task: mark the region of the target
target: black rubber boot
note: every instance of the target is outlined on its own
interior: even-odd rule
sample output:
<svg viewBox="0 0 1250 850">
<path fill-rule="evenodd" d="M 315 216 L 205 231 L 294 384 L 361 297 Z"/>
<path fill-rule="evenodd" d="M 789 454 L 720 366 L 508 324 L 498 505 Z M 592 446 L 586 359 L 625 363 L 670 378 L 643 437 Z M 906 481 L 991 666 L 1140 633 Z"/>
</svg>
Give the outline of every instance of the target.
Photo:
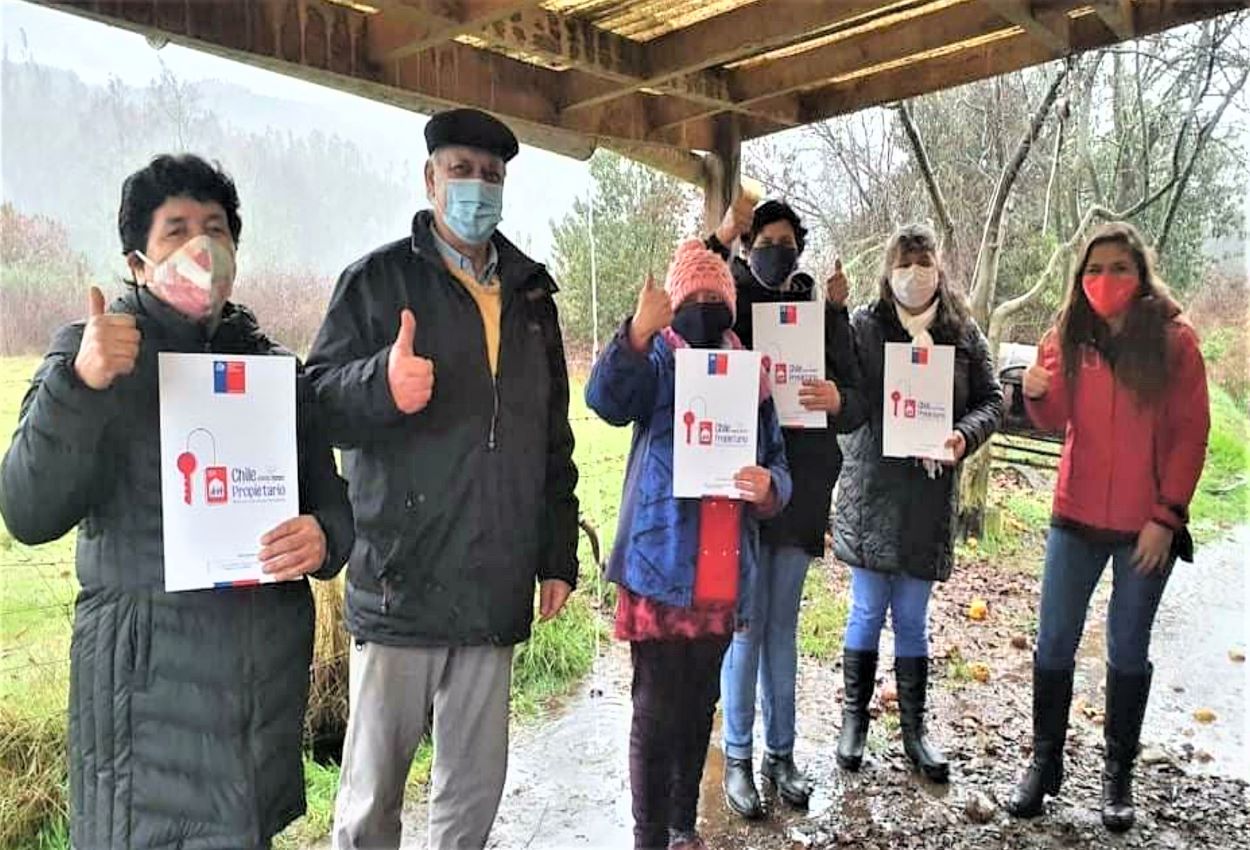
<svg viewBox="0 0 1250 850">
<path fill-rule="evenodd" d="M 792 755 L 780 756 L 765 753 L 761 769 L 762 776 L 773 784 L 782 800 L 793 807 L 804 809 L 808 806 L 811 793 L 811 786 L 807 777 L 797 768 Z"/>
<path fill-rule="evenodd" d="M 838 765 L 846 770 L 857 771 L 862 763 L 870 719 L 868 708 L 874 692 L 878 658 L 878 653 L 852 650 L 845 650 L 843 659 L 844 701 L 842 724 L 836 753 Z"/>
<path fill-rule="evenodd" d="M 755 784 L 752 760 L 725 758 L 723 787 L 727 803 L 732 810 L 740 816 L 749 820 L 757 820 L 764 816 L 763 806 Z"/>
<path fill-rule="evenodd" d="M 1124 674 L 1107 665 L 1105 723 L 1105 764 L 1102 779 L 1102 820 L 1105 827 L 1112 832 L 1125 832 L 1135 824 L 1135 812 L 1132 794 L 1132 773 L 1139 748 L 1140 736 L 1151 685 L 1153 667 L 1148 665 L 1146 672 L 1139 674 Z"/>
<path fill-rule="evenodd" d="M 1048 670 L 1038 667 L 1035 657 L 1033 672 L 1033 755 L 1031 763 L 1006 806 L 1007 811 L 1015 817 L 1032 818 L 1041 814 L 1045 795 L 1058 795 L 1063 777 L 1063 754 L 1073 690 L 1073 670 Z"/>
<path fill-rule="evenodd" d="M 929 664 L 928 657 L 896 658 L 895 669 L 898 692 L 901 728 L 905 753 L 914 766 L 929 780 L 939 783 L 946 783 L 949 779 L 949 763 L 943 754 L 927 740 L 925 726 L 925 710 Z"/>
</svg>

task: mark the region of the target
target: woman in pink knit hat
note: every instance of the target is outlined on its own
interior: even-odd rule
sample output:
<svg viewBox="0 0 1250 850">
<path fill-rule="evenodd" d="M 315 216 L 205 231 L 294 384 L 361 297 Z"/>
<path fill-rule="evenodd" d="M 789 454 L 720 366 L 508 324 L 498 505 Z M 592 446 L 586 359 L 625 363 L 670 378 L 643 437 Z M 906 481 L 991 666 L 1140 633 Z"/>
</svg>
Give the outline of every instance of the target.
<svg viewBox="0 0 1250 850">
<path fill-rule="evenodd" d="M 608 578 L 618 585 L 617 638 L 630 641 L 634 669 L 630 769 L 636 850 L 704 850 L 695 826 L 699 789 L 719 692 L 721 662 L 734 631 L 745 627 L 757 562 L 759 522 L 777 514 L 790 499 L 791 481 L 776 411 L 761 384 L 756 462 L 736 475 L 740 498 L 677 499 L 672 494 L 675 350 L 684 347 L 715 349 L 743 348 L 733 331 L 735 295 L 728 265 L 696 239 L 680 245 L 668 270 L 665 290 L 646 280 L 633 317 L 625 322 L 596 362 L 586 389 L 586 403 L 610 424 L 634 426 L 615 543 L 608 564 Z"/>
</svg>

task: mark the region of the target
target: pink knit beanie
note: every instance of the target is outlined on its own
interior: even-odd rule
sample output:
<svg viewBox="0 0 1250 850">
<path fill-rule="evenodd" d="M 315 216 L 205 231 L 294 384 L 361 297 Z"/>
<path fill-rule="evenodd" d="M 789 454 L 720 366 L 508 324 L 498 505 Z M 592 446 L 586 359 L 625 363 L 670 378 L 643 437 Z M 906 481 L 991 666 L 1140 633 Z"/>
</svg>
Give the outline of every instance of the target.
<svg viewBox="0 0 1250 850">
<path fill-rule="evenodd" d="M 719 255 L 708 249 L 699 239 L 690 239 L 679 244 L 667 272 L 665 287 L 670 296 L 672 307 L 675 312 L 687 298 L 699 291 L 703 290 L 720 293 L 736 320 L 736 295 L 734 283 L 728 264 Z"/>
</svg>

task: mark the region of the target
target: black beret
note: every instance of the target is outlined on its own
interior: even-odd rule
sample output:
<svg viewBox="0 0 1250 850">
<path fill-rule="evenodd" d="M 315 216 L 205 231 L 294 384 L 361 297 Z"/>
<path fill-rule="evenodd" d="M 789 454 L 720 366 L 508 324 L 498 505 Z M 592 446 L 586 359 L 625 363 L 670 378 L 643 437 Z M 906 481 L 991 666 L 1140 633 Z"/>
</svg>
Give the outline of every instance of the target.
<svg viewBox="0 0 1250 850">
<path fill-rule="evenodd" d="M 487 113 L 475 109 L 461 108 L 441 112 L 431 117 L 424 130 L 428 151 L 432 154 L 439 148 L 446 146 L 464 146 L 486 151 L 500 157 L 506 162 L 515 157 L 519 150 L 517 138 L 505 124 Z"/>
</svg>

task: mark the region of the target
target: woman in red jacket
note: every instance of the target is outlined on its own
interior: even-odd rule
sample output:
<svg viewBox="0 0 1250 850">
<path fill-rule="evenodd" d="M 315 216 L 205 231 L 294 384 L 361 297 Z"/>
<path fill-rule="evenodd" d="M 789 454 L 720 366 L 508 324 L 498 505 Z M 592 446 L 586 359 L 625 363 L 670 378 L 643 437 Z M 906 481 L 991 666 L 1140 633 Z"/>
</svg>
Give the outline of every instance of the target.
<svg viewBox="0 0 1250 850">
<path fill-rule="evenodd" d="M 1034 750 L 1032 762 L 1007 807 L 1018 818 L 1040 815 L 1044 796 L 1058 793 L 1077 650 L 1091 596 L 1108 561 L 1112 563 L 1113 589 L 1109 607 L 1102 821 L 1111 831 L 1127 831 L 1135 820 L 1130 783 L 1153 672 L 1148 653 L 1152 623 L 1175 559 L 1192 560 L 1192 543 L 1186 530 L 1187 507 L 1202 472 L 1209 427 L 1207 384 L 1198 339 L 1154 273 L 1150 253 L 1132 225 L 1117 223 L 1101 226 L 1088 241 L 1059 320 L 1042 342 L 1037 363 L 1025 373 L 1023 389 L 1030 414 L 1037 426 L 1066 432 L 1047 545 L 1034 669 Z"/>
</svg>

